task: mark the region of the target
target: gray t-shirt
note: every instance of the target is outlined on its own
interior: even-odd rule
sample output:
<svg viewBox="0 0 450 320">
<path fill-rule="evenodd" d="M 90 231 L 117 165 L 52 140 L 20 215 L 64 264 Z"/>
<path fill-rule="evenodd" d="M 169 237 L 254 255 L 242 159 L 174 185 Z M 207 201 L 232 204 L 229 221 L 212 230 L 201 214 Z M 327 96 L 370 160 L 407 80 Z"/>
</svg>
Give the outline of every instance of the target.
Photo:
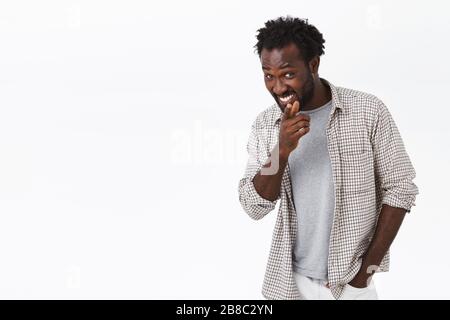
<svg viewBox="0 0 450 320">
<path fill-rule="evenodd" d="M 328 257 L 330 236 L 333 220 L 335 199 L 331 165 L 327 141 L 326 130 L 332 106 L 331 99 L 327 104 L 310 111 L 299 111 L 310 115 L 310 131 L 300 139 L 297 147 L 289 156 L 289 163 L 292 185 L 293 198 L 298 219 L 298 231 L 294 250 L 293 263 L 294 270 L 302 275 L 317 279 L 327 280 Z"/>
</svg>

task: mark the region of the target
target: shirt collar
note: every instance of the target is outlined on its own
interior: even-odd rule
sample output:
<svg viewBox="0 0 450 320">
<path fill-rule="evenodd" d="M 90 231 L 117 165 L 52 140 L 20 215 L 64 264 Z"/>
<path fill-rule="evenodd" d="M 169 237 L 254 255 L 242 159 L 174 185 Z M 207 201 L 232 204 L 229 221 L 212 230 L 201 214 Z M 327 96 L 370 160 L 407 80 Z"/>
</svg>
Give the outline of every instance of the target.
<svg viewBox="0 0 450 320">
<path fill-rule="evenodd" d="M 325 79 L 321 78 L 320 78 L 324 84 L 328 85 L 330 89 L 332 96 L 332 105 L 331 114 L 333 114 L 336 110 L 337 109 L 341 109 L 344 113 L 346 109 L 344 109 L 340 100 L 339 97 L 336 87 L 331 83 Z M 283 113 L 277 103 L 274 106 L 275 110 L 274 118 L 273 119 L 275 124 L 281 120 Z"/>
</svg>

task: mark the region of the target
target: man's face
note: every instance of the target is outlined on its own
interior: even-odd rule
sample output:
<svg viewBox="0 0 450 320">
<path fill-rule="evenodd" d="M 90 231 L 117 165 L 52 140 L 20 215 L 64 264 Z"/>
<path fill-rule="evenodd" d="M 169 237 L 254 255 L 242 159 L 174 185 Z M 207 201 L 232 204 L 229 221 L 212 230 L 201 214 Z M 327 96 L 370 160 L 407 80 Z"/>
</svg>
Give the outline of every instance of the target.
<svg viewBox="0 0 450 320">
<path fill-rule="evenodd" d="M 263 49 L 261 53 L 261 61 L 264 74 L 264 79 L 266 87 L 269 91 L 283 112 L 288 103 L 293 104 L 297 99 L 300 103 L 300 109 L 309 103 L 314 93 L 314 81 L 309 66 L 301 57 L 300 52 L 296 45 L 292 43 L 280 49 L 273 49 L 271 50 Z"/>
</svg>

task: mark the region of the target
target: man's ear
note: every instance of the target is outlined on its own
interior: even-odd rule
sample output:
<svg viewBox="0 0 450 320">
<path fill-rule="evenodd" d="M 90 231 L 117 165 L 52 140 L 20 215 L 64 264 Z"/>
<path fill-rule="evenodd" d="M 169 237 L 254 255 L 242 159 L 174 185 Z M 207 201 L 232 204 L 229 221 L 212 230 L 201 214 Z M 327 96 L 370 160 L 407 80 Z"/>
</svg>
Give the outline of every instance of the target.
<svg viewBox="0 0 450 320">
<path fill-rule="evenodd" d="M 320 63 L 320 57 L 318 56 L 316 56 L 310 60 L 309 63 L 309 68 L 311 73 L 313 74 L 317 74 L 318 72 L 319 67 Z"/>
</svg>

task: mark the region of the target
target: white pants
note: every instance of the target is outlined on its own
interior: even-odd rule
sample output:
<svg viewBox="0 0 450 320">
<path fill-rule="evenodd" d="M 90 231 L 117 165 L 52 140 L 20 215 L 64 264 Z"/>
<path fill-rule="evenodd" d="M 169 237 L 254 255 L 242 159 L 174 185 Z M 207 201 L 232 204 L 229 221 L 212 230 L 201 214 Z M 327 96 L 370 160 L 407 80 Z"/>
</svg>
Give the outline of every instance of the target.
<svg viewBox="0 0 450 320">
<path fill-rule="evenodd" d="M 330 289 L 326 286 L 327 282 L 322 280 L 313 279 L 299 274 L 294 271 L 294 275 L 297 285 L 298 289 L 303 297 L 307 300 L 336 300 L 332 294 Z M 365 288 L 359 288 L 353 287 L 348 284 L 344 286 L 344 289 L 341 295 L 340 300 L 378 300 L 378 298 L 375 286 L 372 279 L 369 286 Z"/>
</svg>

